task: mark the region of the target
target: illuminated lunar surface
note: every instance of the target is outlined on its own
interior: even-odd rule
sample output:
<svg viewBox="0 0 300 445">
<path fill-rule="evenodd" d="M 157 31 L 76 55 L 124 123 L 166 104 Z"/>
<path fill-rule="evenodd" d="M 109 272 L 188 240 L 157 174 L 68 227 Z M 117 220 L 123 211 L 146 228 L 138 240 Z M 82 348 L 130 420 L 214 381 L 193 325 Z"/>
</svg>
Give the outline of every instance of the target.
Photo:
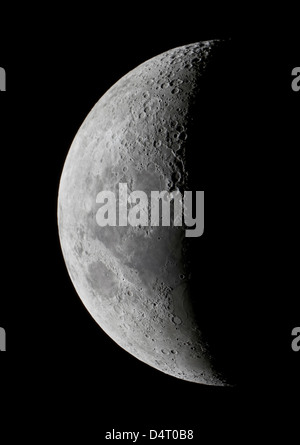
<svg viewBox="0 0 300 445">
<path fill-rule="evenodd" d="M 201 100 L 201 81 L 207 65 L 221 43 L 217 41 L 206 41 L 172 49 L 147 61 L 128 73 L 109 89 L 89 113 L 79 130 L 69 151 L 61 177 L 58 201 L 58 223 L 61 245 L 66 265 L 75 289 L 89 312 L 100 326 L 116 343 L 138 359 L 163 372 L 181 379 L 209 385 L 225 385 L 226 381 L 214 368 L 209 346 L 205 341 L 195 314 L 189 282 L 191 278 L 188 257 L 188 243 L 193 242 L 193 238 L 186 240 L 184 227 L 99 227 L 96 221 L 96 214 L 99 207 L 95 199 L 99 192 L 105 190 L 113 191 L 117 195 L 119 183 L 127 183 L 129 193 L 134 190 L 143 190 L 150 196 L 150 190 L 182 191 L 189 189 L 189 173 L 186 161 L 187 155 L 197 148 L 188 146 L 190 126 L 193 122 L 193 108 L 196 102 Z"/>
</svg>

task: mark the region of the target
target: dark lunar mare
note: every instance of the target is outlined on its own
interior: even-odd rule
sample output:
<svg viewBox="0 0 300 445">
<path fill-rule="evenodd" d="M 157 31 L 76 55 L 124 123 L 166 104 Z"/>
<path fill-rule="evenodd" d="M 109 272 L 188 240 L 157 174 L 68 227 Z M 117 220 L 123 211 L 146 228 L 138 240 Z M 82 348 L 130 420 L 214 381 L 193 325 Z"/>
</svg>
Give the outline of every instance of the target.
<svg viewBox="0 0 300 445">
<path fill-rule="evenodd" d="M 251 257 L 253 253 L 253 179 L 253 155 L 257 155 L 256 147 L 258 130 L 263 121 L 258 100 L 261 94 L 245 81 L 244 71 L 250 66 L 247 79 L 258 73 L 252 67 L 248 49 L 231 42 L 214 41 L 195 44 L 172 50 L 146 62 L 119 80 L 99 101 L 85 120 L 70 149 L 61 179 L 59 218 L 61 243 L 72 280 L 86 307 L 106 333 L 131 354 L 162 371 L 180 378 L 205 384 L 223 385 L 223 374 L 231 384 L 242 378 L 259 363 L 257 326 L 262 322 L 259 292 L 255 289 L 256 265 Z M 205 190 L 205 234 L 197 238 L 186 238 L 184 228 L 161 227 L 152 232 L 145 228 L 118 230 L 110 226 L 99 232 L 94 216 L 97 208 L 92 198 L 101 190 L 113 190 L 121 182 L 130 183 L 135 190 L 160 190 Z"/>
</svg>

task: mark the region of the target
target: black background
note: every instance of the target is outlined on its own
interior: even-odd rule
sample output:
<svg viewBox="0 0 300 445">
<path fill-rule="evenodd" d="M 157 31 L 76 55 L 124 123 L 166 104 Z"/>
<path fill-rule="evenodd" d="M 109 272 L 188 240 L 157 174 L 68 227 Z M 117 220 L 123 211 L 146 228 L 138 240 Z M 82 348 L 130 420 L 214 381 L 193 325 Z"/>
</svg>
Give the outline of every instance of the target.
<svg viewBox="0 0 300 445">
<path fill-rule="evenodd" d="M 7 428 L 12 438 L 17 433 L 41 440 L 38 425 L 43 427 L 43 435 L 54 440 L 68 440 L 81 436 L 87 442 L 103 442 L 105 431 L 112 429 L 147 432 L 147 428 L 194 429 L 197 440 L 268 440 L 276 436 L 284 440 L 296 433 L 296 402 L 299 397 L 299 355 L 291 350 L 291 329 L 299 324 L 299 301 L 296 277 L 298 244 L 297 157 L 300 94 L 291 90 L 291 70 L 299 64 L 299 35 L 293 31 L 293 10 L 284 16 L 260 15 L 243 6 L 244 10 L 214 7 L 209 11 L 200 5 L 165 6 L 152 4 L 120 8 L 116 3 L 105 9 L 72 6 L 71 11 L 23 8 L 2 17 L 0 66 L 6 69 L 8 91 L 0 95 L 2 172 L 2 225 L 3 288 L 0 303 L 0 325 L 6 329 L 8 354 L 1 358 L 3 424 L 17 418 L 21 430 Z M 77 130 L 92 107 L 112 84 L 143 61 L 173 47 L 214 38 L 231 38 L 234 56 L 214 75 L 215 97 L 221 97 L 218 113 L 206 97 L 208 114 L 205 141 L 215 147 L 212 154 L 199 152 L 196 162 L 201 172 L 204 158 L 208 166 L 203 172 L 207 192 L 205 244 L 211 268 L 202 286 L 219 298 L 218 320 L 224 323 L 223 313 L 227 315 L 237 339 L 234 362 L 243 375 L 235 388 L 213 388 L 182 381 L 163 374 L 130 356 L 104 334 L 83 306 L 70 281 L 60 249 L 56 220 L 58 183 L 66 155 Z M 216 335 L 222 337 L 220 328 Z"/>
</svg>

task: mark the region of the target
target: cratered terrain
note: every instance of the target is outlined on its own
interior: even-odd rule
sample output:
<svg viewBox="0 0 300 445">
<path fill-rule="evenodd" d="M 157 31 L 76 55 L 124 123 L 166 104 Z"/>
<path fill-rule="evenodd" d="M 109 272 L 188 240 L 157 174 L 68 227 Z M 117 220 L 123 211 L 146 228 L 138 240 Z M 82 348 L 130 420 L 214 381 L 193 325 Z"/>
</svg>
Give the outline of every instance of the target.
<svg viewBox="0 0 300 445">
<path fill-rule="evenodd" d="M 201 289 L 202 271 L 194 265 L 195 255 L 191 255 L 196 239 L 185 237 L 185 227 L 139 226 L 98 226 L 96 216 L 99 205 L 95 200 L 100 191 L 108 190 L 118 194 L 119 183 L 127 183 L 129 192 L 140 189 L 149 196 L 151 191 L 200 190 L 199 173 L 193 164 L 198 151 L 209 149 L 201 144 L 201 136 L 205 131 L 197 121 L 197 110 L 201 109 L 201 97 L 206 94 L 204 78 L 209 65 L 222 50 L 223 41 L 213 40 L 177 47 L 146 61 L 125 75 L 104 94 L 86 117 L 73 142 L 66 159 L 60 182 L 58 201 L 58 222 L 60 241 L 67 269 L 76 290 L 87 309 L 102 329 L 119 345 L 138 359 L 167 374 L 184 380 L 210 385 L 227 385 L 226 378 L 216 367 L 209 343 L 203 334 L 197 311 L 201 310 L 201 299 L 207 298 L 208 289 Z M 201 237 L 197 241 L 198 257 L 202 256 Z M 196 293 L 193 280 L 198 282 Z"/>
</svg>

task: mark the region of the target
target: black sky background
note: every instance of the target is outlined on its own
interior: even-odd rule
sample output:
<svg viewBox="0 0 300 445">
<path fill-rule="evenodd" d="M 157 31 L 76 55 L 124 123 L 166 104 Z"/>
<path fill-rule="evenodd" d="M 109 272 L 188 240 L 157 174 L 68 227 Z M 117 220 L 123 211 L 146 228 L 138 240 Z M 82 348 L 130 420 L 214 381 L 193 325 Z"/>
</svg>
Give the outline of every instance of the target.
<svg viewBox="0 0 300 445">
<path fill-rule="evenodd" d="M 289 32 L 283 32 L 293 13 L 279 21 L 259 19 L 259 14 L 250 15 L 248 10 L 205 11 L 203 7 L 186 7 L 181 11 L 172 4 L 163 11 L 159 5 L 124 7 L 121 11 L 117 8 L 73 10 L 71 15 L 46 9 L 34 13 L 27 8 L 9 17 L 7 23 L 2 17 L 0 65 L 7 70 L 7 91 L 0 96 L 1 121 L 3 234 L 2 247 L 4 262 L 3 293 L 0 299 L 0 325 L 6 329 L 8 355 L 0 360 L 7 416 L 18 415 L 26 433 L 33 434 L 32 423 L 38 422 L 51 437 L 67 438 L 81 434 L 87 439 L 102 441 L 104 432 L 111 428 L 127 430 L 170 428 L 194 429 L 197 438 L 242 440 L 245 436 L 268 439 L 275 434 L 282 437 L 293 436 L 296 402 L 299 397 L 299 355 L 291 350 L 291 329 L 299 324 L 299 301 L 296 277 L 298 237 L 297 232 L 297 155 L 300 95 L 291 91 L 291 69 L 299 64 L 300 38 L 290 25 Z M 236 293 L 231 303 L 231 320 L 239 320 L 237 363 L 242 362 L 243 377 L 236 388 L 211 388 L 182 381 L 160 373 L 129 355 L 104 334 L 83 306 L 70 281 L 60 249 L 56 221 L 57 190 L 64 160 L 77 130 L 92 107 L 112 84 L 143 61 L 173 47 L 214 38 L 231 38 L 238 57 L 234 60 L 236 88 L 232 102 L 227 94 L 228 106 L 223 109 L 226 129 L 235 134 L 231 146 L 218 147 L 218 153 L 231 175 L 216 177 L 211 166 L 213 180 L 206 177 L 213 197 L 220 188 L 228 190 L 231 219 L 226 219 L 228 257 L 219 254 L 212 278 L 216 283 L 213 287 L 229 299 L 233 286 Z M 217 91 L 222 91 L 222 83 L 227 76 L 220 71 L 215 78 Z M 225 216 L 208 204 L 209 218 Z M 241 110 L 233 109 L 239 103 Z M 216 140 L 221 146 L 222 137 Z"/>
</svg>

